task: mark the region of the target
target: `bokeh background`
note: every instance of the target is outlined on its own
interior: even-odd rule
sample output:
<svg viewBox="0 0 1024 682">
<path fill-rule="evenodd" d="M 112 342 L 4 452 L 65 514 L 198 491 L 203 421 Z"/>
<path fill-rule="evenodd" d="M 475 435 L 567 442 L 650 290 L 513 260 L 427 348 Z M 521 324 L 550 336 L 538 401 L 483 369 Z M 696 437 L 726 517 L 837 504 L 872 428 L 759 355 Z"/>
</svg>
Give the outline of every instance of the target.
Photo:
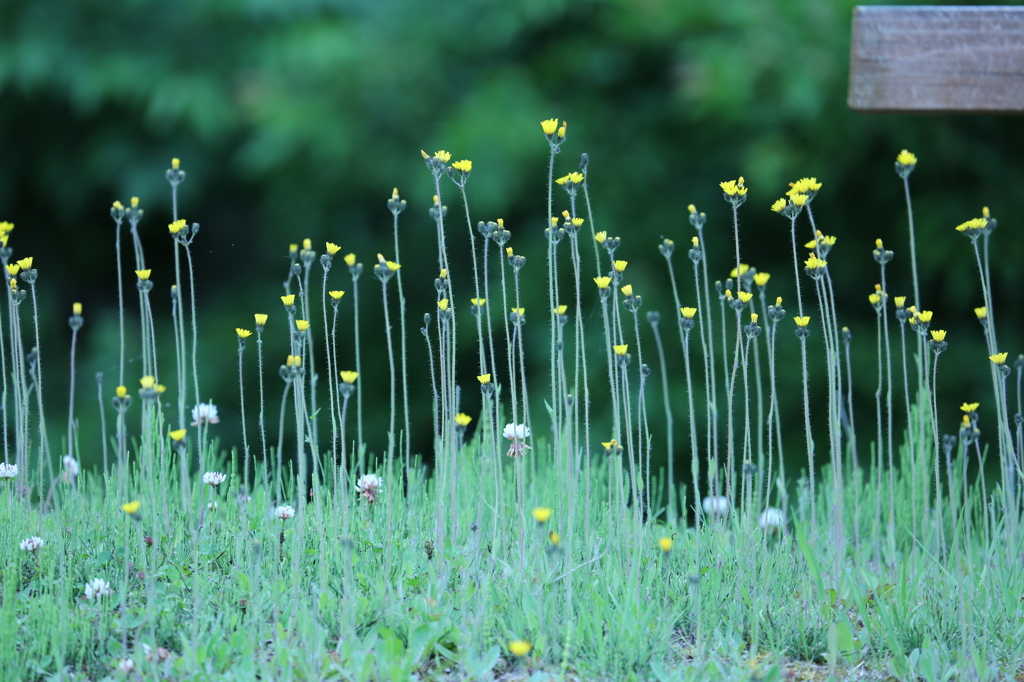
<svg viewBox="0 0 1024 682">
<path fill-rule="evenodd" d="M 794 302 L 787 224 L 767 208 L 798 176 L 817 176 L 825 184 L 814 204 L 821 229 L 839 238 L 829 262 L 838 289 L 840 322 L 852 328 L 861 443 L 870 440 L 875 388 L 875 316 L 866 299 L 879 275 L 871 253 L 876 236 L 897 252 L 890 273 L 890 295 L 911 294 L 905 206 L 892 161 L 903 147 L 921 159 L 912 177 L 923 304 L 935 311 L 933 327 L 949 329 L 949 350 L 940 363 L 940 416 L 944 432 L 956 429 L 960 401 L 982 401 L 982 428 L 994 432 L 982 334 L 971 310 L 982 301 L 969 243 L 952 228 L 988 206 L 998 219 L 993 276 L 1001 346 L 1015 357 L 1020 349 L 1020 282 L 1024 128 L 1019 117 L 864 114 L 847 109 L 851 0 L 677 2 L 673 0 L 469 0 L 431 4 L 415 0 L 178 0 L 174 1 L 8 0 L 0 5 L 0 219 L 14 222 L 14 255 L 37 259 L 47 409 L 58 444 L 67 410 L 69 315 L 74 300 L 86 305 L 78 364 L 78 412 L 85 465 L 100 461 L 95 374 L 103 371 L 107 397 L 116 385 L 117 320 L 112 201 L 141 197 L 143 245 L 154 272 L 158 336 L 170 338 L 168 287 L 173 279 L 169 188 L 163 176 L 172 157 L 182 158 L 181 215 L 203 226 L 195 244 L 203 395 L 221 407 L 223 445 L 240 445 L 234 327 L 251 327 L 253 312 L 270 313 L 267 335 L 268 414 L 274 415 L 282 386 L 275 370 L 288 350 L 279 298 L 288 267 L 288 245 L 310 237 L 319 252 L 330 239 L 368 265 L 361 282 L 367 431 L 371 451 L 386 444 L 388 378 L 378 284 L 368 273 L 378 251 L 392 258 L 389 195 L 395 186 L 410 205 L 401 222 L 402 259 L 408 302 L 414 450 L 430 455 L 430 393 L 420 318 L 434 309 L 436 250 L 429 208 L 433 191 L 419 151 L 444 149 L 475 162 L 469 188 L 472 221 L 505 218 L 516 251 L 528 257 L 523 305 L 527 308 L 533 418 L 542 424 L 547 386 L 544 243 L 547 150 L 538 121 L 557 116 L 570 124 L 555 172 L 566 174 L 588 153 L 596 225 L 623 239 L 618 256 L 630 262 L 626 281 L 669 321 L 674 307 L 659 244 L 663 236 L 675 240 L 684 303 L 696 300 L 689 283 L 687 203 L 708 214 L 707 247 L 714 279 L 728 276 L 732 246 L 730 217 L 717 183 L 743 174 L 751 192 L 741 214 L 743 260 L 774 275 L 768 292 Z M 464 319 L 460 375 L 466 412 L 478 410 L 466 229 L 453 184 L 446 182 L 454 286 Z M 791 474 L 802 460 L 796 341 L 787 322 L 780 335 L 779 366 Z M 677 415 L 676 456 L 685 462 L 683 365 L 674 328 L 665 324 L 671 390 Z M 649 389 L 656 462 L 665 461 L 659 375 L 648 327 L 644 326 L 653 382 Z M 138 375 L 136 304 L 129 295 L 130 382 Z M 816 407 L 824 398 L 819 332 L 815 337 Z M 331 273 L 331 288 L 351 289 L 350 277 L 340 262 Z M 162 373 L 173 377 L 173 351 L 161 345 Z M 255 390 L 255 348 L 249 347 L 247 382 Z M 595 385 L 595 410 L 604 410 L 604 387 Z M 339 353 L 352 354 L 347 327 Z M 250 411 L 250 443 L 257 436 Z M 556 193 L 558 213 L 568 204 Z"/>
</svg>

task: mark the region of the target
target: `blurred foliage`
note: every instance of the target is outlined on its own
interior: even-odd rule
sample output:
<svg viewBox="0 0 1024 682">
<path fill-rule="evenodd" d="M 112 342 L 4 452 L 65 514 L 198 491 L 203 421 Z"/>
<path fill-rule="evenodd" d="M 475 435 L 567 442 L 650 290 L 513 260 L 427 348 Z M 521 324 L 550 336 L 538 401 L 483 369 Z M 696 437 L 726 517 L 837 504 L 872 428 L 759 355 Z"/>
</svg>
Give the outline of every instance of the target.
<svg viewBox="0 0 1024 682">
<path fill-rule="evenodd" d="M 418 151 L 444 148 L 475 163 L 469 187 L 472 221 L 504 218 L 535 282 L 543 282 L 546 145 L 536 122 L 556 115 L 570 122 L 557 173 L 575 170 L 581 151 L 589 154 L 596 225 L 622 237 L 634 289 L 669 320 L 673 306 L 658 246 L 662 235 L 685 245 L 692 233 L 684 207 L 692 202 L 709 215 L 707 247 L 717 276 L 725 278 L 733 249 L 729 216 L 716 183 L 744 174 L 751 192 L 741 214 L 744 260 L 775 274 L 768 293 L 793 299 L 786 223 L 767 209 L 795 178 L 812 174 L 826 183 L 814 205 L 821 229 L 840 238 L 829 262 L 838 290 L 841 322 L 853 328 L 862 428 L 868 426 L 874 402 L 874 317 L 866 298 L 879 273 L 869 253 L 877 236 L 898 253 L 889 275 L 893 295 L 910 291 L 902 188 L 892 169 L 896 152 L 909 147 L 922 161 L 912 177 L 924 306 L 936 309 L 936 326 L 950 328 L 950 348 L 941 365 L 943 424 L 955 429 L 957 403 L 968 398 L 989 402 L 982 339 L 970 309 L 982 300 L 967 242 L 951 229 L 987 204 L 1004 227 L 996 236 L 996 308 L 1005 350 L 1019 350 L 1017 273 L 1024 242 L 1011 236 L 1024 207 L 1024 172 L 1013 154 L 1024 142 L 1020 120 L 1010 117 L 882 115 L 851 112 L 845 104 L 852 2 L 805 0 L 678 2 L 667 0 L 543 0 L 424 3 L 413 0 L 202 0 L 103 2 L 96 0 L 7 0 L 0 9 L 0 219 L 16 222 L 15 253 L 37 256 L 49 411 L 57 424 L 65 402 L 66 313 L 75 299 L 86 303 L 78 391 L 84 443 L 96 443 L 94 373 L 103 370 L 106 396 L 116 383 L 116 280 L 109 206 L 112 200 L 142 197 L 144 242 L 159 293 L 172 280 L 169 191 L 162 173 L 175 155 L 189 174 L 179 197 L 182 216 L 202 223 L 196 253 L 204 392 L 223 407 L 225 442 L 238 444 L 233 327 L 250 325 L 252 312 L 271 313 L 268 335 L 284 319 L 279 302 L 289 242 L 332 240 L 372 264 L 375 252 L 392 252 L 386 200 L 396 185 L 411 207 L 402 217 L 402 252 L 409 302 L 415 450 L 430 451 L 429 393 L 418 320 L 433 308 L 434 234 L 427 212 L 433 190 Z M 387 368 L 382 348 L 378 284 L 367 275 L 361 279 L 371 450 L 383 446 Z M 534 397 L 547 395 L 546 293 L 532 283 L 523 300 L 532 315 Z M 461 203 L 446 183 L 456 296 L 471 296 Z M 269 415 L 275 415 L 278 385 L 272 371 L 287 349 L 279 327 L 267 344 Z M 787 328 L 780 338 L 780 380 L 787 395 L 793 394 L 795 346 Z M 464 324 L 462 377 L 475 375 L 471 324 Z M 169 336 L 169 300 L 156 296 L 160 335 Z M 666 329 L 672 377 L 682 370 L 673 330 Z M 798 436 L 797 401 L 787 402 L 788 437 Z M 673 385 L 678 423 L 685 399 L 682 378 Z M 343 267 L 336 267 L 330 286 L 351 289 Z M 174 372 L 170 344 L 160 355 L 164 372 Z M 675 259 L 685 284 L 689 265 L 682 248 Z M 650 391 L 652 411 L 660 411 L 657 386 Z"/>
</svg>

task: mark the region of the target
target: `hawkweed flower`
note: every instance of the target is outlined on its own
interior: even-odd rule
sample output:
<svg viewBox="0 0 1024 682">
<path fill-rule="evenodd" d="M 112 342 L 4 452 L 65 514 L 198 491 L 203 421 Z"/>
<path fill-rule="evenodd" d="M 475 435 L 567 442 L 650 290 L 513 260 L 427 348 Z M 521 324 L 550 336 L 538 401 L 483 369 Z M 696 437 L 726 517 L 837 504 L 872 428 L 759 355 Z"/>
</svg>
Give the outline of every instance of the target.
<svg viewBox="0 0 1024 682">
<path fill-rule="evenodd" d="M 0 480 L 10 480 L 16 478 L 18 474 L 18 465 L 5 462 L 0 463 Z"/>
<path fill-rule="evenodd" d="M 891 261 L 894 255 L 894 252 L 890 250 L 886 250 L 881 239 L 876 239 L 876 247 L 872 252 L 874 258 L 878 263 L 883 265 Z"/>
<path fill-rule="evenodd" d="M 191 425 L 195 426 L 219 423 L 218 409 L 213 403 L 200 403 L 192 408 L 192 420 Z"/>
<path fill-rule="evenodd" d="M 521 457 L 525 450 L 533 448 L 524 442 L 525 438 L 529 437 L 531 433 L 529 427 L 524 424 L 519 424 L 507 423 L 503 430 L 503 437 L 511 441 L 510 447 L 507 453 L 507 457 L 514 458 Z"/>
<path fill-rule="evenodd" d="M 513 640 L 508 643 L 509 650 L 512 654 L 518 657 L 523 657 L 529 654 L 533 647 L 530 642 L 523 640 Z"/>
<path fill-rule="evenodd" d="M 202 477 L 202 482 L 207 485 L 216 488 L 220 485 L 227 479 L 227 475 L 220 472 L 205 472 Z"/>
<path fill-rule="evenodd" d="M 176 157 L 171 159 L 171 168 L 165 172 L 165 179 L 174 187 L 175 187 L 186 178 L 186 172 L 180 168 L 180 159 Z"/>
<path fill-rule="evenodd" d="M 561 185 L 568 193 L 572 197 L 576 196 L 577 191 L 577 187 L 583 183 L 585 178 L 581 172 L 572 172 L 565 176 L 559 178 L 555 180 L 556 184 Z"/>
<path fill-rule="evenodd" d="M 897 156 L 895 164 L 895 171 L 899 177 L 906 179 L 914 169 L 917 163 L 917 157 L 912 153 L 904 149 Z"/>
<path fill-rule="evenodd" d="M 988 221 L 983 218 L 974 218 L 959 225 L 954 229 L 968 237 L 975 242 L 985 231 Z"/>
<path fill-rule="evenodd" d="M 802 210 L 807 201 L 808 197 L 802 194 L 794 194 L 778 199 L 771 205 L 771 210 L 792 221 L 796 219 Z"/>
<path fill-rule="evenodd" d="M 741 175 L 736 181 L 732 180 L 720 183 L 720 186 L 723 191 L 723 198 L 734 207 L 738 207 L 745 202 L 748 189 L 744 184 L 744 179 Z"/>
<path fill-rule="evenodd" d="M 560 534 L 553 530 L 548 532 L 548 538 L 551 545 L 551 550 L 557 550 L 560 544 Z"/>
<path fill-rule="evenodd" d="M 272 517 L 283 521 L 295 517 L 295 509 L 289 505 L 279 505 L 272 512 Z"/>
<path fill-rule="evenodd" d="M 725 496 L 717 495 L 715 496 L 707 496 L 702 501 L 702 509 L 704 513 L 709 516 L 723 518 L 728 516 L 730 510 L 729 499 Z"/>
<path fill-rule="evenodd" d="M 455 415 L 456 430 L 459 435 L 461 443 L 468 426 L 471 422 L 473 418 L 469 415 L 461 412 Z"/>
<path fill-rule="evenodd" d="M 257 332 L 260 333 L 262 332 L 268 319 L 268 314 L 254 314 L 254 319 L 256 327 Z"/>
<path fill-rule="evenodd" d="M 393 277 L 395 272 L 402 266 L 394 261 L 387 261 L 379 252 L 377 255 L 378 262 L 373 269 L 374 275 L 384 284 Z"/>
<path fill-rule="evenodd" d="M 759 528 L 767 533 L 774 533 L 779 531 L 785 524 L 785 516 L 783 511 L 774 507 L 769 507 L 759 514 L 758 521 Z"/>
<path fill-rule="evenodd" d="M 930 333 L 932 338 L 929 343 L 931 348 L 934 353 L 938 354 L 942 352 L 947 348 L 947 343 L 945 342 L 946 330 L 932 330 Z"/>
<path fill-rule="evenodd" d="M 364 499 L 371 505 L 375 503 L 382 490 L 383 482 L 382 478 L 376 474 L 370 473 L 361 476 L 357 481 L 356 486 L 356 490 L 360 497 Z"/>
<path fill-rule="evenodd" d="M 989 359 L 995 364 L 1002 374 L 1004 378 L 1011 374 L 1012 370 L 1009 366 L 1005 364 L 1008 354 L 1009 353 L 1003 352 L 989 356 Z"/>
<path fill-rule="evenodd" d="M 355 390 L 355 383 L 358 377 L 358 373 L 354 371 L 340 371 L 339 375 L 343 382 L 339 385 L 339 390 L 343 397 L 347 398 L 350 397 Z"/>
<path fill-rule="evenodd" d="M 622 453 L 623 449 L 621 445 L 614 438 L 607 442 L 602 442 L 602 446 L 604 447 L 606 455 L 618 455 Z"/>
<path fill-rule="evenodd" d="M 122 510 L 127 514 L 134 519 L 139 519 L 139 512 L 141 504 L 139 500 L 134 500 L 121 505 Z"/>
<path fill-rule="evenodd" d="M 85 584 L 84 595 L 88 601 L 99 601 L 104 597 L 109 596 L 112 592 L 110 583 L 100 578 L 95 578 Z"/>
<path fill-rule="evenodd" d="M 666 554 L 671 551 L 674 543 L 672 537 L 668 536 L 664 536 L 657 541 L 658 546 L 662 552 Z"/>
<path fill-rule="evenodd" d="M 980 402 L 968 403 L 964 402 L 959 409 L 968 415 L 974 415 L 980 407 Z"/>
<path fill-rule="evenodd" d="M 809 334 L 808 324 L 810 320 L 810 316 L 804 316 L 802 317 L 794 317 L 794 320 L 797 326 L 795 332 L 798 338 L 806 339 Z"/>
<path fill-rule="evenodd" d="M 532 511 L 532 516 L 539 525 L 542 525 L 550 519 L 553 513 L 553 509 L 548 507 L 535 507 Z"/>
<path fill-rule="evenodd" d="M 421 150 L 421 154 L 429 171 L 437 178 L 446 171 L 447 164 L 452 156 L 449 152 L 442 150 L 436 151 L 433 155 L 429 155 L 424 151 Z"/>
<path fill-rule="evenodd" d="M 21 541 L 19 546 L 22 551 L 33 553 L 33 554 L 43 547 L 45 543 L 43 539 L 37 536 L 31 536 Z"/>
</svg>

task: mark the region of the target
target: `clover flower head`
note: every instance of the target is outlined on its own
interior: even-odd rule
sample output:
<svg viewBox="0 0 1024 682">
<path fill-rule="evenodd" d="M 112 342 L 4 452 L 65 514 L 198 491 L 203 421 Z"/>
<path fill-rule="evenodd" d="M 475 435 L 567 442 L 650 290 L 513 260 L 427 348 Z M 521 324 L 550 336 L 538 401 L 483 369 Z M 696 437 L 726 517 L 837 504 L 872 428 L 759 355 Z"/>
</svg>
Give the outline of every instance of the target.
<svg viewBox="0 0 1024 682">
<path fill-rule="evenodd" d="M 376 474 L 370 473 L 361 476 L 357 481 L 356 486 L 356 490 L 360 497 L 366 500 L 368 504 L 374 504 L 380 494 L 383 484 L 383 479 Z"/>
<path fill-rule="evenodd" d="M 31 536 L 21 541 L 19 545 L 20 549 L 27 552 L 34 553 L 44 546 L 45 544 L 44 540 L 37 536 Z"/>
<path fill-rule="evenodd" d="M 526 449 L 532 449 L 532 447 L 524 443 L 524 439 L 530 436 L 530 428 L 524 424 L 507 423 L 503 430 L 503 437 L 511 441 L 511 444 L 507 456 L 511 458 L 521 457 Z"/>
<path fill-rule="evenodd" d="M 222 484 L 227 478 L 226 474 L 219 472 L 214 472 L 205 472 L 202 477 L 203 483 L 215 488 Z"/>
<path fill-rule="evenodd" d="M 289 505 L 281 505 L 272 510 L 272 517 L 283 521 L 295 517 L 295 509 Z"/>
<path fill-rule="evenodd" d="M 0 464 L 0 480 L 5 479 L 12 479 L 16 477 L 18 473 L 18 466 L 15 464 L 11 464 L 4 462 Z"/>
<path fill-rule="evenodd" d="M 218 409 L 213 403 L 200 403 L 192 408 L 192 420 L 191 425 L 194 426 L 219 423 Z"/>
<path fill-rule="evenodd" d="M 785 523 L 785 516 L 783 511 L 774 507 L 768 507 L 758 516 L 758 525 L 764 532 L 777 532 Z"/>
<path fill-rule="evenodd" d="M 109 596 L 112 592 L 110 583 L 100 578 L 94 578 L 93 580 L 86 582 L 84 591 L 87 601 L 98 601 L 104 597 Z"/>
<path fill-rule="evenodd" d="M 730 507 L 728 498 L 720 495 L 705 497 L 702 501 L 702 510 L 706 515 L 725 518 L 729 513 Z"/>
<path fill-rule="evenodd" d="M 65 455 L 62 459 L 62 464 L 67 473 L 73 478 L 78 476 L 80 472 L 80 466 L 78 461 L 71 455 Z"/>
</svg>

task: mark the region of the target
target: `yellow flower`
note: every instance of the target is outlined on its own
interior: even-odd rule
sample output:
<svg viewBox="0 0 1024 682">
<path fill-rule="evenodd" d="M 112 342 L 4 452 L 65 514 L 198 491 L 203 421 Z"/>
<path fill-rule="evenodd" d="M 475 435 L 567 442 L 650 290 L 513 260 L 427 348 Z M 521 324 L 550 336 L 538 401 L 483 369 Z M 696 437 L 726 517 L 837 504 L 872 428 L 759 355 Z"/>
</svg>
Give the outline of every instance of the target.
<svg viewBox="0 0 1024 682">
<path fill-rule="evenodd" d="M 734 181 L 732 180 L 720 183 L 720 186 L 726 195 L 731 197 L 738 196 L 744 196 L 748 190 L 744 185 L 742 176 L 739 179 Z"/>
<path fill-rule="evenodd" d="M 997 365 L 1001 366 L 1004 365 L 1008 354 L 1007 352 L 1002 352 L 988 357 L 990 360 Z"/>
<path fill-rule="evenodd" d="M 312 248 L 312 243 L 311 239 L 307 238 L 306 237 L 303 241 L 303 249 L 307 251 L 311 250 Z"/>
<path fill-rule="evenodd" d="M 697 308 L 691 307 L 684 307 L 680 308 L 680 312 L 685 319 L 692 319 L 695 315 L 697 311 Z"/>
<path fill-rule="evenodd" d="M 699 248 L 699 239 L 697 236 L 693 236 L 691 241 L 694 248 Z"/>
<path fill-rule="evenodd" d="M 350 267 L 354 266 L 356 262 L 356 255 L 353 253 L 349 253 L 343 257 L 345 264 Z"/>
<path fill-rule="evenodd" d="M 133 196 L 130 200 L 130 205 L 131 203 L 132 208 L 137 208 L 139 205 L 139 201 L 140 201 L 138 197 Z"/>
<path fill-rule="evenodd" d="M 27 257 L 17 261 L 17 263 L 21 268 L 22 270 L 26 271 L 32 268 L 33 261 L 33 257 Z"/>
<path fill-rule="evenodd" d="M 251 331 L 241 328 L 236 328 L 235 330 L 237 335 L 239 339 L 245 339 L 251 336 Z"/>
<path fill-rule="evenodd" d="M 345 293 L 344 291 L 338 290 L 330 291 L 328 293 L 332 299 L 336 300 L 340 300 Z"/>
<path fill-rule="evenodd" d="M 265 325 L 268 319 L 268 314 L 254 314 L 255 322 L 257 326 L 261 327 Z"/>
<path fill-rule="evenodd" d="M 896 161 L 901 164 L 906 166 L 917 165 L 917 156 L 905 149 L 898 154 Z"/>
<path fill-rule="evenodd" d="M 140 280 L 144 281 L 149 279 L 151 274 L 151 269 L 146 269 L 144 270 L 136 270 L 135 272 L 139 279 Z"/>
<path fill-rule="evenodd" d="M 582 226 L 585 221 L 585 219 L 581 217 L 576 217 L 571 219 L 571 221 L 574 227 L 578 228 Z"/>
<path fill-rule="evenodd" d="M 298 252 L 299 248 L 299 244 L 290 244 L 289 247 L 289 252 L 292 256 L 296 256 Z"/>
<path fill-rule="evenodd" d="M 140 506 L 140 501 L 136 500 L 134 501 L 128 502 L 121 505 L 122 510 L 126 513 L 130 515 L 134 515 L 138 513 Z"/>
<path fill-rule="evenodd" d="M 458 425 L 463 427 L 468 426 L 471 421 L 472 421 L 472 417 L 464 413 L 461 412 L 456 415 L 455 420 Z"/>
<path fill-rule="evenodd" d="M 810 254 L 810 257 L 805 261 L 805 265 L 808 269 L 813 270 L 823 268 L 827 265 L 827 261 L 823 260 L 819 258 L 814 254 Z"/>
<path fill-rule="evenodd" d="M 579 172 L 573 172 L 555 180 L 556 184 L 563 185 L 570 183 L 574 185 L 583 183 L 585 177 Z"/>
<path fill-rule="evenodd" d="M 73 315 L 80 316 L 82 313 L 83 308 L 82 307 L 82 303 L 78 302 L 73 303 Z"/>
<path fill-rule="evenodd" d="M 985 306 L 974 308 L 977 319 L 982 320 L 987 318 L 987 307 Z"/>
<path fill-rule="evenodd" d="M 303 320 L 295 320 L 295 324 L 298 331 L 302 332 L 307 331 L 310 325 L 309 321 Z"/>
<path fill-rule="evenodd" d="M 445 164 L 447 164 L 451 158 L 451 154 L 444 150 L 439 150 L 434 153 L 433 158 Z"/>
<path fill-rule="evenodd" d="M 513 247 L 509 246 L 510 247 L 506 247 L 506 253 L 507 257 L 511 258 L 514 254 Z"/>
<path fill-rule="evenodd" d="M 515 307 L 510 309 L 511 312 L 521 317 L 525 314 L 525 308 L 522 307 L 516 308 Z"/>
<path fill-rule="evenodd" d="M 805 194 L 793 194 L 790 198 L 793 204 L 799 207 L 803 207 L 806 203 L 809 197 Z"/>
<path fill-rule="evenodd" d="M 612 439 L 611 441 L 607 442 L 602 442 L 602 446 L 607 450 L 612 450 L 616 448 L 618 444 L 616 439 Z"/>
<path fill-rule="evenodd" d="M 127 395 L 127 388 L 124 386 L 119 386 L 115 388 L 115 393 L 118 398 L 125 398 Z"/>
<path fill-rule="evenodd" d="M 543 131 L 546 136 L 553 136 L 558 128 L 559 120 L 558 118 L 544 120 L 540 122 Z"/>
<path fill-rule="evenodd" d="M 553 509 L 546 507 L 535 507 L 532 511 L 532 516 L 538 523 L 542 524 L 548 521 L 551 517 L 553 513 Z"/>
<path fill-rule="evenodd" d="M 775 212 L 781 212 L 785 208 L 787 204 L 787 200 L 784 198 L 780 198 L 771 205 L 771 210 Z"/>
<path fill-rule="evenodd" d="M 390 261 L 386 261 L 385 266 L 392 272 L 396 271 L 402 266 L 396 262 Z"/>
<path fill-rule="evenodd" d="M 897 308 L 903 308 L 905 304 L 906 298 L 905 296 L 897 296 L 894 298 L 894 302 Z"/>
<path fill-rule="evenodd" d="M 16 276 L 20 271 L 20 265 L 15 263 L 13 264 L 8 264 L 6 267 L 8 275 L 12 277 Z"/>
<path fill-rule="evenodd" d="M 489 372 L 488 374 L 478 375 L 477 378 L 481 385 L 488 385 L 491 381 L 491 375 Z"/>
<path fill-rule="evenodd" d="M 972 403 L 968 403 L 964 402 L 960 407 L 963 412 L 968 413 L 976 412 L 980 408 L 980 403 L 976 402 Z"/>
<path fill-rule="evenodd" d="M 358 373 L 354 371 L 341 371 L 339 373 L 340 377 L 344 383 L 348 384 L 352 384 L 356 381 L 358 377 Z"/>
<path fill-rule="evenodd" d="M 595 234 L 595 239 L 599 244 L 603 244 L 607 237 L 607 231 L 601 231 Z"/>
<path fill-rule="evenodd" d="M 617 260 L 613 262 L 613 266 L 616 272 L 621 273 L 624 271 L 627 266 L 628 262 L 623 260 Z"/>
<path fill-rule="evenodd" d="M 620 291 L 624 296 L 629 297 L 633 296 L 633 292 L 632 285 L 626 285 L 621 287 Z"/>
<path fill-rule="evenodd" d="M 448 272 L 446 268 L 442 268 L 440 271 L 439 276 L 440 279 L 446 279 L 447 277 Z"/>
<path fill-rule="evenodd" d="M 528 655 L 532 649 L 532 645 L 530 642 L 523 640 L 515 640 L 508 643 L 509 650 L 512 654 L 518 657 L 522 657 Z"/>
<path fill-rule="evenodd" d="M 123 205 L 120 201 L 116 200 L 115 200 L 112 205 L 114 209 L 121 210 L 123 210 Z"/>
<path fill-rule="evenodd" d="M 741 276 L 746 273 L 749 269 L 749 265 L 741 263 L 738 271 Z M 730 273 L 730 277 L 735 278 L 737 277 L 737 268 L 733 268 Z"/>
<path fill-rule="evenodd" d="M 623 356 L 627 353 L 628 349 L 628 344 L 624 344 L 620 345 L 614 345 L 613 349 L 616 355 Z"/>
<path fill-rule="evenodd" d="M 794 321 L 796 322 L 797 326 L 802 328 L 808 326 L 810 319 L 809 315 L 802 317 L 794 317 Z"/>
<path fill-rule="evenodd" d="M 553 546 L 558 546 L 560 543 L 560 534 L 552 530 L 548 533 L 549 540 Z"/>
<path fill-rule="evenodd" d="M 557 136 L 560 140 L 565 137 L 567 129 L 567 122 L 563 120 L 562 124 L 559 128 L 557 132 Z"/>
<path fill-rule="evenodd" d="M 451 164 L 454 169 L 464 173 L 469 173 L 472 169 L 472 161 L 468 160 L 462 160 Z"/>
<path fill-rule="evenodd" d="M 565 315 L 568 309 L 567 305 L 562 304 L 564 305 L 559 305 L 552 311 L 559 315 Z"/>
<path fill-rule="evenodd" d="M 764 287 L 768 282 L 771 276 L 769 273 L 763 272 L 759 272 L 754 275 L 754 281 L 756 285 L 760 287 Z"/>
<path fill-rule="evenodd" d="M 692 215 L 697 213 L 697 210 L 695 206 L 696 205 L 690 204 L 687 207 L 688 212 Z"/>
<path fill-rule="evenodd" d="M 922 311 L 919 313 L 917 313 L 916 318 L 922 322 L 926 323 L 930 323 L 932 319 L 933 315 L 933 311 Z"/>
<path fill-rule="evenodd" d="M 173 222 L 168 225 L 168 229 L 172 235 L 176 234 L 186 227 L 186 220 L 182 219 Z"/>
<path fill-rule="evenodd" d="M 291 295 L 281 296 L 281 300 L 283 304 L 287 307 L 294 306 L 295 296 L 296 295 L 292 294 Z"/>
<path fill-rule="evenodd" d="M 673 545 L 673 540 L 670 536 L 666 536 L 659 539 L 657 543 L 661 550 L 666 553 L 672 549 Z"/>
<path fill-rule="evenodd" d="M 946 334 L 946 330 L 932 330 L 930 333 L 934 341 L 939 342 L 944 341 Z"/>
<path fill-rule="evenodd" d="M 983 218 L 987 218 L 986 219 L 990 217 L 990 211 L 988 206 L 983 206 L 982 210 L 982 214 Z"/>
<path fill-rule="evenodd" d="M 973 238 L 981 234 L 988 222 L 985 218 L 974 218 L 963 223 L 957 226 L 955 229 L 965 235 Z"/>
<path fill-rule="evenodd" d="M 143 389 L 152 389 L 155 384 L 155 377 L 148 375 L 140 378 L 140 384 Z"/>
<path fill-rule="evenodd" d="M 438 301 L 438 308 L 443 312 L 447 311 L 449 302 L 447 298 Z"/>
<path fill-rule="evenodd" d="M 594 281 L 597 285 L 599 289 L 606 289 L 610 285 L 611 281 L 611 277 L 595 277 Z"/>
<path fill-rule="evenodd" d="M 472 298 L 471 300 L 471 304 L 478 307 L 482 306 L 486 303 L 486 299 L 480 298 Z"/>
<path fill-rule="evenodd" d="M 751 313 L 750 316 L 751 320 L 751 324 L 756 324 L 759 318 L 759 317 L 758 313 Z"/>
<path fill-rule="evenodd" d="M 329 255 L 332 256 L 336 255 L 340 250 L 340 246 L 330 242 L 326 242 L 326 249 Z"/>
<path fill-rule="evenodd" d="M 176 442 L 180 442 L 184 439 L 187 434 L 187 429 L 177 429 L 169 432 L 169 437 Z"/>
<path fill-rule="evenodd" d="M 752 293 L 744 291 L 740 291 L 737 295 L 740 301 L 745 304 L 748 303 L 752 299 L 753 295 Z"/>
<path fill-rule="evenodd" d="M 872 306 L 877 306 L 881 301 L 881 296 L 876 293 L 871 293 L 868 298 Z"/>
<path fill-rule="evenodd" d="M 172 158 L 171 163 L 173 171 L 174 170 L 179 170 L 180 166 L 180 159 L 175 157 L 176 158 Z"/>
</svg>

